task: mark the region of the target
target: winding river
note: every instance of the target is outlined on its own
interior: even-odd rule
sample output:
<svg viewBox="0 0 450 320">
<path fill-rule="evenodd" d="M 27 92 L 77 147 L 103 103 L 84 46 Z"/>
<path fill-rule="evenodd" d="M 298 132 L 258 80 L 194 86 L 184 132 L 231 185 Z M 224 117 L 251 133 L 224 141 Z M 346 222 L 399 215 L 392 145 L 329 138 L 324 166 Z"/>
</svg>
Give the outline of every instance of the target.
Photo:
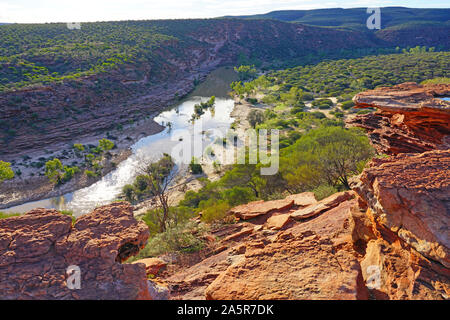
<svg viewBox="0 0 450 320">
<path fill-rule="evenodd" d="M 226 95 L 231 81 L 235 80 L 235 76 L 227 69 L 219 69 L 214 72 L 190 95 L 176 106 L 159 114 L 154 120 L 160 124 L 166 126 L 165 130 L 157 134 L 142 138 L 131 146 L 132 155 L 118 165 L 116 169 L 91 186 L 57 197 L 27 203 L 17 206 L 1 210 L 7 212 L 24 213 L 34 208 L 54 208 L 60 210 L 71 210 L 75 216 L 79 216 L 90 211 L 98 206 L 107 204 L 117 199 L 124 185 L 131 183 L 136 175 L 140 162 L 156 161 L 165 153 L 171 154 L 174 147 L 180 144 L 182 139 L 175 137 L 177 132 L 183 131 L 184 135 L 183 139 L 202 139 L 202 147 L 198 151 L 193 150 L 192 156 L 200 157 L 207 145 L 214 142 L 218 135 L 214 133 L 227 131 L 234 120 L 230 115 L 234 107 L 234 101 Z M 195 104 L 207 101 L 212 94 L 216 96 L 215 107 L 205 112 L 195 123 L 203 127 L 200 132 L 191 120 Z M 187 165 L 179 163 L 181 174 Z"/>
</svg>

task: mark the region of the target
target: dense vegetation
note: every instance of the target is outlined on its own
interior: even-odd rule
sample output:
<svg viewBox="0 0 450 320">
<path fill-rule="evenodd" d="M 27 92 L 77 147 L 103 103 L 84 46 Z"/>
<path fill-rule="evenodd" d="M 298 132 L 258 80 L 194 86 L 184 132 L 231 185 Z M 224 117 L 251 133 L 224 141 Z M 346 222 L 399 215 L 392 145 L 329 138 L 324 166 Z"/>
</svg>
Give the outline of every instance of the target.
<svg viewBox="0 0 450 320">
<path fill-rule="evenodd" d="M 123 23 L 117 22 L 84 23 L 81 30 L 69 30 L 65 24 L 53 24 L 5 25 L 0 28 L 0 37 L 1 41 L 0 52 L 0 68 L 2 76 L 0 78 L 0 90 L 5 89 L 24 86 L 34 83 L 47 83 L 77 78 L 83 76 L 106 71 L 128 62 L 143 62 L 151 57 L 155 49 L 164 41 L 168 41 L 172 38 L 160 33 L 158 27 L 136 22 Z"/>
<path fill-rule="evenodd" d="M 362 29 L 366 28 L 366 22 L 368 15 L 365 8 L 350 8 L 346 9 L 338 8 L 332 8 L 328 9 L 300 10 L 287 10 L 268 12 L 270 13 L 250 16 L 241 16 L 242 18 L 259 19 L 274 19 L 291 22 L 298 22 L 310 25 L 325 26 L 342 27 L 356 29 Z M 383 29 L 389 27 L 401 26 L 407 23 L 415 22 L 416 23 L 430 23 L 441 24 L 447 22 L 450 17 L 450 9 L 427 9 L 396 7 L 386 7 L 381 9 L 382 18 L 381 20 Z"/>
<path fill-rule="evenodd" d="M 412 48 L 406 53 L 365 57 L 357 59 L 345 59 L 321 62 L 315 65 L 302 66 L 269 73 L 253 81 L 244 83 L 235 82 L 232 87 L 235 92 L 240 95 L 249 95 L 255 91 L 261 91 L 267 94 L 264 101 L 268 103 L 279 102 L 287 102 L 293 99 L 304 101 L 311 100 L 311 93 L 315 96 L 346 96 L 348 101 L 355 93 L 380 86 L 389 86 L 410 81 L 420 82 L 427 79 L 450 76 L 450 52 L 428 52 L 434 49 L 419 48 Z"/>
<path fill-rule="evenodd" d="M 44 168 L 45 175 L 49 180 L 52 183 L 56 185 L 62 184 L 69 181 L 83 168 L 85 169 L 84 173 L 88 178 L 95 177 L 101 174 L 101 170 L 103 167 L 101 163 L 105 160 L 105 158 L 110 156 L 108 152 L 115 147 L 114 142 L 104 138 L 99 140 L 98 146 L 89 145 L 88 147 L 81 144 L 73 144 L 73 151 L 76 157 L 85 159 L 84 161 L 79 167 L 76 162 L 70 166 L 63 164 L 60 159 L 56 158 L 51 159 L 45 162 Z M 41 164 L 44 163 L 42 160 Z"/>
<path fill-rule="evenodd" d="M 391 41 L 388 36 L 381 40 L 369 33 L 365 26 L 367 15 L 364 8 L 358 9 L 335 9 L 270 13 L 257 17 L 276 19 L 272 21 L 263 20 L 208 19 L 102 22 L 82 23 L 81 29 L 69 29 L 65 23 L 35 24 L 5 24 L 0 27 L 0 91 L 23 87 L 32 84 L 45 84 L 80 78 L 84 76 L 117 70 L 124 71 L 131 66 L 138 69 L 151 64 L 155 75 L 166 65 L 170 65 L 168 58 L 181 58 L 189 47 L 205 48 L 210 46 L 199 38 L 220 34 L 224 28 L 231 28 L 229 32 L 234 32 L 244 23 L 250 34 L 257 33 L 261 35 L 258 41 L 248 36 L 234 40 L 234 45 L 241 48 L 240 53 L 231 51 L 232 43 L 227 44 L 220 50 L 220 54 L 231 55 L 238 63 L 267 61 L 285 64 L 292 60 L 302 63 L 307 62 L 316 62 L 326 58 L 355 57 L 376 52 L 383 48 L 389 50 L 400 44 Z M 440 32 L 448 31 L 449 9 L 429 9 L 383 8 L 383 28 L 408 28 L 408 24 L 426 23 L 430 25 L 439 24 Z M 345 26 L 353 29 L 336 32 L 329 28 L 312 27 L 302 33 L 301 39 L 294 39 L 297 33 L 290 22 L 298 22 L 312 25 L 333 27 L 336 31 Z M 443 37 L 426 44 L 445 49 L 449 48 L 448 38 Z M 414 33 L 411 39 L 406 39 L 400 46 L 417 45 L 423 37 L 419 37 Z M 279 29 L 277 39 L 272 36 L 275 27 Z M 316 38 L 321 38 L 323 45 L 317 45 Z M 379 30 L 383 34 L 389 33 L 385 30 Z M 427 31 L 427 37 L 434 36 Z"/>
</svg>

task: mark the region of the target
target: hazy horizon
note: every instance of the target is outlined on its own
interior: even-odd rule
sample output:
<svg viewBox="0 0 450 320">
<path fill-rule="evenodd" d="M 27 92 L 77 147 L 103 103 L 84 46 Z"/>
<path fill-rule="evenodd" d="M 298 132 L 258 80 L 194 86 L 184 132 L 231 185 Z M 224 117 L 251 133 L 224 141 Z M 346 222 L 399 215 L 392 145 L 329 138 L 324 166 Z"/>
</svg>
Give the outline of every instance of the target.
<svg viewBox="0 0 450 320">
<path fill-rule="evenodd" d="M 285 10 L 303 10 L 335 8 L 388 7 L 431 8 L 448 8 L 446 1 L 368 1 L 364 0 L 350 1 L 345 0 L 335 1 L 328 1 L 318 4 L 316 0 L 306 0 L 302 1 L 294 0 L 251 0 L 247 1 L 231 0 L 224 1 L 216 0 L 195 0 L 188 2 L 181 2 L 177 0 L 166 0 L 162 3 L 154 0 L 130 0 L 126 1 L 112 0 L 106 0 L 90 1 L 86 0 L 70 1 L 45 0 L 41 1 L 19 0 L 0 0 L 0 23 L 43 23 L 66 22 L 85 22 L 108 21 L 135 20 L 180 19 L 213 18 L 224 16 L 247 15 L 264 14 L 272 11 Z"/>
</svg>

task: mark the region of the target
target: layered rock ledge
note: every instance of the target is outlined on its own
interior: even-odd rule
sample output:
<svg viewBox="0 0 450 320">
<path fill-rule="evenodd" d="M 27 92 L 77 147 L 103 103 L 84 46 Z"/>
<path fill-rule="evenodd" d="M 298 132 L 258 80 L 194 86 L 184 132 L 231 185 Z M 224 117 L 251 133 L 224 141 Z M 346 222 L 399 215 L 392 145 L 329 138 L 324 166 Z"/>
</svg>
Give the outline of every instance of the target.
<svg viewBox="0 0 450 320">
<path fill-rule="evenodd" d="M 128 257 L 135 254 L 146 244 L 149 234 L 147 226 L 142 222 L 138 222 L 134 219 L 131 205 L 121 202 L 98 208 L 92 212 L 81 217 L 72 225 L 72 217 L 63 215 L 55 210 L 35 209 L 24 215 L 0 220 L 0 299 L 149 299 L 145 264 L 122 264 Z M 77 266 L 80 271 L 80 289 L 76 289 L 76 281 L 72 283 L 70 277 L 72 273 L 67 273 L 69 266 Z M 75 285 L 68 287 L 68 282 Z"/>
<path fill-rule="evenodd" d="M 379 88 L 357 94 L 353 99 L 357 108 L 363 108 L 372 107 L 378 110 L 374 113 L 359 115 L 349 121 L 349 125 L 361 127 L 367 130 L 370 138 L 379 153 L 392 154 L 413 152 L 418 153 L 439 149 L 449 149 L 450 141 L 448 137 L 450 133 L 450 102 L 440 99 L 441 97 L 450 96 L 450 84 L 419 85 L 415 83 L 405 83 L 396 86 Z"/>
</svg>

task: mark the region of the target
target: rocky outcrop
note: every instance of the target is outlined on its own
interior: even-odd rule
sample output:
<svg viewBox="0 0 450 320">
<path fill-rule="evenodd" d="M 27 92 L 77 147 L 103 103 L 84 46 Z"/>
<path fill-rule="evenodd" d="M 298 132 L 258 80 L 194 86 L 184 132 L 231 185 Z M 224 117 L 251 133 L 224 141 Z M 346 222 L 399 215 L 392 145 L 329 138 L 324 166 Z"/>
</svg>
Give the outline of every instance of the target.
<svg viewBox="0 0 450 320">
<path fill-rule="evenodd" d="M 415 84 L 405 84 L 388 89 L 379 89 L 360 94 L 354 99 L 358 104 L 378 108 L 378 113 L 359 117 L 359 119 L 381 119 L 390 125 L 379 122 L 376 132 L 368 127 L 370 138 L 379 151 L 393 155 L 373 159 L 360 176 L 352 180 L 353 191 L 338 193 L 319 201 L 310 194 L 293 195 L 281 200 L 254 202 L 231 209 L 229 213 L 244 221 L 220 230 L 216 247 L 210 257 L 166 279 L 172 299 L 410 299 L 448 299 L 450 292 L 449 245 L 450 183 L 450 151 L 446 145 L 448 138 L 448 105 L 434 97 L 448 95 L 448 86 L 419 86 Z"/>
<path fill-rule="evenodd" d="M 264 214 L 234 225 L 226 226 L 213 233 L 219 239 L 209 257 L 194 265 L 163 280 L 168 286 L 171 292 L 171 299 L 340 299 L 361 299 L 367 297 L 367 291 L 363 283 L 362 273 L 358 263 L 358 254 L 353 248 L 350 210 L 355 204 L 354 193 L 344 193 L 334 198 L 334 204 L 306 222 L 299 223 L 290 217 L 299 207 L 289 203 L 294 199 L 307 199 L 310 207 L 320 204 L 330 203 L 330 199 L 317 202 L 310 192 L 286 197 L 286 199 L 255 203 L 261 207 L 264 202 Z M 243 205 L 231 210 L 230 214 L 243 213 Z M 289 208 L 279 204 L 287 203 L 291 204 Z"/>
<path fill-rule="evenodd" d="M 400 238 L 424 256 L 440 262 L 446 267 L 450 267 L 450 241 L 449 237 L 450 197 L 450 150 L 435 150 L 416 155 L 412 154 L 404 154 L 384 159 L 377 159 L 371 162 L 369 168 L 364 171 L 354 189 L 371 209 L 375 219 L 381 224 L 397 234 Z"/>
<path fill-rule="evenodd" d="M 393 87 L 371 90 L 357 94 L 354 99 L 357 108 L 365 108 L 369 107 L 376 108 L 377 112 L 364 115 L 358 115 L 349 121 L 349 125 L 358 126 L 366 129 L 373 144 L 379 153 L 392 154 L 413 152 L 417 153 L 439 149 L 449 149 L 450 141 L 448 137 L 450 133 L 450 102 L 438 98 L 450 95 L 450 85 L 446 84 L 424 85 L 419 85 L 415 83 L 405 83 Z"/>
<path fill-rule="evenodd" d="M 448 299 L 450 291 L 449 229 L 450 213 L 450 153 L 449 144 L 450 122 L 450 103 L 437 98 L 450 95 L 450 85 L 431 85 L 421 86 L 414 83 L 406 83 L 390 88 L 381 88 L 358 94 L 354 99 L 358 107 L 374 107 L 378 109 L 377 113 L 356 117 L 350 124 L 360 126 L 368 130 L 369 137 L 379 152 L 390 154 L 392 156 L 373 159 L 359 177 L 353 181 L 352 186 L 357 195 L 358 205 L 352 209 L 352 218 L 354 223 L 353 238 L 355 245 L 364 257 L 360 261 L 364 279 L 368 284 L 369 298 L 380 299 Z"/>
<path fill-rule="evenodd" d="M 295 226 L 276 235 L 273 240 L 262 243 L 258 240 L 245 242 L 244 253 L 209 285 L 205 292 L 207 299 L 335 299 L 362 299 L 367 297 L 367 291 L 363 282 L 362 273 L 358 262 L 357 254 L 352 247 L 349 209 L 354 205 L 354 201 L 346 201 L 315 219 Z"/>
<path fill-rule="evenodd" d="M 128 203 L 122 202 L 98 208 L 91 213 L 80 217 L 72 226 L 72 218 L 54 210 L 36 209 L 24 215 L 0 220 L 0 298 L 5 299 L 150 299 L 145 267 L 145 264 L 121 264 L 129 257 L 136 254 L 146 243 L 150 232 L 145 224 L 134 219 L 132 208 Z M 79 287 L 77 280 L 77 274 L 79 274 Z"/>
<path fill-rule="evenodd" d="M 330 196 L 317 203 L 295 211 L 291 215 L 292 218 L 298 220 L 307 219 L 315 216 L 321 214 L 321 213 L 337 206 L 342 202 L 350 199 L 355 196 L 350 192 L 340 192 L 342 193 L 337 193 Z"/>
<path fill-rule="evenodd" d="M 276 211 L 281 211 L 288 210 L 293 207 L 294 203 L 294 199 L 283 199 L 279 200 L 275 200 L 266 202 L 263 200 L 251 202 L 250 203 L 238 206 L 230 210 L 230 213 L 241 219 L 246 220 L 270 213 Z"/>
</svg>

